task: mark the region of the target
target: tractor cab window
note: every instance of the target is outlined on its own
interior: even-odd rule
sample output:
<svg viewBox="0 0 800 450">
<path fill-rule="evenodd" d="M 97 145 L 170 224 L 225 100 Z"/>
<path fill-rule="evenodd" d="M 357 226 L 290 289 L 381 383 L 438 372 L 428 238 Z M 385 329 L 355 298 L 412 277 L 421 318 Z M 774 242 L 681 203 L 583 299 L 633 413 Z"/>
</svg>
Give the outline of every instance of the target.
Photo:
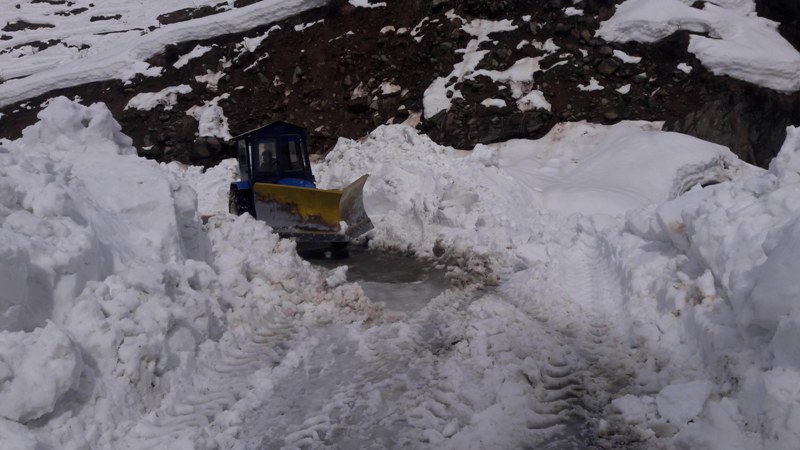
<svg viewBox="0 0 800 450">
<path fill-rule="evenodd" d="M 294 135 L 287 138 L 288 162 L 289 166 L 286 170 L 295 171 L 302 171 L 304 168 L 304 160 L 303 155 L 302 142 L 299 136 Z"/>
<path fill-rule="evenodd" d="M 278 171 L 277 156 L 277 144 L 275 139 L 263 139 L 256 141 L 257 149 L 256 154 L 258 159 L 257 163 L 258 171 L 268 173 L 274 173 Z"/>
</svg>

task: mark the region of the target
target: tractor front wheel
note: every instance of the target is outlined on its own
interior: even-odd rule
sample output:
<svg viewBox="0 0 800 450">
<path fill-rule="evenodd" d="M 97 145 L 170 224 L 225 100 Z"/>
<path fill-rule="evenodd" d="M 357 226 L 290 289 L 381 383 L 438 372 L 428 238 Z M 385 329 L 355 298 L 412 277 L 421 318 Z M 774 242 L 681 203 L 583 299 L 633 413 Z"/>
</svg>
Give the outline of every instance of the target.
<svg viewBox="0 0 800 450">
<path fill-rule="evenodd" d="M 254 208 L 252 204 L 252 196 L 248 190 L 231 189 L 229 192 L 229 213 L 236 215 L 242 215 L 246 213 L 249 213 L 254 216 Z"/>
</svg>

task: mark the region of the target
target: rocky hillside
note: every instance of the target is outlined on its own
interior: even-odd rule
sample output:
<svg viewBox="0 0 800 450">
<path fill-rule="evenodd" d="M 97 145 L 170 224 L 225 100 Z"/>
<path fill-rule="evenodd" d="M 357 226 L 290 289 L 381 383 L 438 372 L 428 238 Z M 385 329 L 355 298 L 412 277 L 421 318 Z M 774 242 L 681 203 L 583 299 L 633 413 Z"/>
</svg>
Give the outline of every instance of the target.
<svg viewBox="0 0 800 450">
<path fill-rule="evenodd" d="M 313 152 L 324 153 L 341 137 L 360 138 L 381 124 L 408 121 L 438 142 L 467 150 L 476 144 L 543 136 L 556 122 L 583 120 L 604 124 L 633 119 L 664 121 L 666 127 L 728 146 L 744 160 L 766 166 L 783 141 L 787 124 L 800 124 L 800 94 L 783 94 L 709 73 L 687 49 L 688 32 L 680 32 L 653 45 L 609 43 L 594 36 L 598 25 L 614 13 L 615 0 L 463 0 L 429 0 L 389 1 L 379 7 L 357 7 L 346 1 L 334 0 L 326 6 L 243 33 L 225 35 L 212 40 L 171 45 L 148 62 L 165 69 L 160 77 L 137 77 L 128 86 L 114 80 L 62 90 L 2 108 L 4 133 L 11 138 L 34 120 L 42 102 L 56 94 L 81 97 L 85 102 L 105 101 L 144 156 L 159 160 L 211 165 L 231 154 L 223 133 L 205 132 L 198 137 L 198 118 L 211 106 L 220 106 L 232 136 L 277 119 L 308 127 Z M 759 1 L 760 14 L 782 20 L 781 33 L 797 47 L 799 40 L 798 10 L 792 1 Z M 136 109 L 131 101 L 139 94 L 159 92 L 172 87 L 171 100 L 149 109 Z M 173 23 L 216 13 L 213 7 L 177 11 L 158 17 L 162 23 Z M 426 90 L 437 86 L 449 107 L 434 114 L 423 104 Z M 467 54 L 478 58 L 469 76 L 459 76 L 453 66 L 464 62 Z M 516 79 L 515 72 L 527 69 L 520 61 L 537 69 L 533 81 Z M 475 18 L 503 24 L 499 29 L 485 29 Z M 236 0 L 236 7 L 256 1 Z"/>
</svg>

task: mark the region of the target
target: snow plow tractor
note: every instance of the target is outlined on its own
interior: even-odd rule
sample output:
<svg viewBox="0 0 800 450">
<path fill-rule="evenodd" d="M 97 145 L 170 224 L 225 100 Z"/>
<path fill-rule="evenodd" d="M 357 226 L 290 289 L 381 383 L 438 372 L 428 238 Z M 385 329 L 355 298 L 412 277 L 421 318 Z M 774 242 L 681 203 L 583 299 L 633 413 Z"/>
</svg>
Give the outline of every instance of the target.
<svg viewBox="0 0 800 450">
<path fill-rule="evenodd" d="M 284 122 L 275 122 L 232 138 L 237 145 L 237 156 L 241 180 L 231 183 L 229 195 L 229 211 L 238 215 L 249 213 L 254 217 L 267 223 L 282 237 L 290 238 L 300 243 L 343 249 L 351 241 L 372 229 L 373 225 L 365 211 L 363 203 L 363 191 L 368 175 L 364 175 L 343 189 L 327 190 L 317 189 L 310 165 L 305 130 L 301 127 Z"/>
</svg>

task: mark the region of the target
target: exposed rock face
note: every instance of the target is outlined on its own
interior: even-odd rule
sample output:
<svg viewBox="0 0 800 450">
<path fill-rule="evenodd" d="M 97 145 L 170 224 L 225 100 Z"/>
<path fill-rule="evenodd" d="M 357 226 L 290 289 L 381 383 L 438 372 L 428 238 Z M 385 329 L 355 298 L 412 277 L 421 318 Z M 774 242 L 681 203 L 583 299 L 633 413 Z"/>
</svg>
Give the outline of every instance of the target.
<svg viewBox="0 0 800 450">
<path fill-rule="evenodd" d="M 756 7 L 758 15 L 762 16 L 780 23 L 779 31 L 795 48 L 800 48 L 800 3 L 796 0 L 756 0 Z"/>
<path fill-rule="evenodd" d="M 750 89 L 744 88 L 712 99 L 687 115 L 665 123 L 665 129 L 684 133 L 726 146 L 742 158 L 765 168 L 781 146 L 786 136 L 785 126 L 800 124 L 800 95 L 783 95 L 764 89 Z"/>
<path fill-rule="evenodd" d="M 105 101 L 143 156 L 159 160 L 211 165 L 233 154 L 231 146 L 218 137 L 198 137 L 198 121 L 186 111 L 215 101 L 225 114 L 232 136 L 278 119 L 296 123 L 308 128 L 312 152 L 322 153 L 331 148 L 339 137 L 360 138 L 382 124 L 419 120 L 418 128 L 440 143 L 468 150 L 476 144 L 519 138 L 538 138 L 558 122 L 582 120 L 604 124 L 633 119 L 665 121 L 667 128 L 727 145 L 747 161 L 765 166 L 781 145 L 786 124 L 800 124 L 798 95 L 784 95 L 709 73 L 686 49 L 689 34 L 683 31 L 653 45 L 609 43 L 593 37 L 600 22 L 613 15 L 614 0 L 517 0 L 425 0 L 391 1 L 379 8 L 357 8 L 344 0 L 332 0 L 324 7 L 241 34 L 223 36 L 210 41 L 173 44 L 148 62 L 164 69 L 159 78 L 137 78 L 127 87 L 114 80 L 60 91 L 2 109 L 4 131 L 12 136 L 34 120 L 40 104 L 53 95 L 79 96 L 86 102 Z M 471 51 L 484 52 L 473 74 L 454 75 L 454 66 L 464 60 L 464 50 L 477 38 L 464 26 L 476 19 L 512 19 L 507 30 L 493 33 Z M 134 95 L 186 84 L 192 91 L 178 95 L 175 105 L 144 111 L 124 108 Z M 759 10 L 769 18 L 770 14 L 788 17 L 781 31 L 797 29 L 797 3 L 793 0 L 759 0 Z M 423 104 L 425 91 L 439 78 L 448 86 L 450 107 L 425 118 Z M 495 79 L 520 61 L 534 61 L 538 68 L 531 81 L 517 82 Z M 192 10 L 179 10 L 159 18 L 165 24 L 216 13 L 215 7 Z M 173 65 L 200 44 L 211 49 L 178 68 Z M 545 102 L 520 103 L 520 95 L 535 95 L 538 91 Z M 243 51 L 244 38 L 258 38 L 258 43 Z M 236 0 L 234 7 L 246 6 L 259 0 Z M 566 7 L 582 10 L 583 14 L 566 14 Z M 216 74 L 219 80 L 212 83 L 207 76 Z M 643 58 L 633 63 L 628 56 Z"/>
</svg>

